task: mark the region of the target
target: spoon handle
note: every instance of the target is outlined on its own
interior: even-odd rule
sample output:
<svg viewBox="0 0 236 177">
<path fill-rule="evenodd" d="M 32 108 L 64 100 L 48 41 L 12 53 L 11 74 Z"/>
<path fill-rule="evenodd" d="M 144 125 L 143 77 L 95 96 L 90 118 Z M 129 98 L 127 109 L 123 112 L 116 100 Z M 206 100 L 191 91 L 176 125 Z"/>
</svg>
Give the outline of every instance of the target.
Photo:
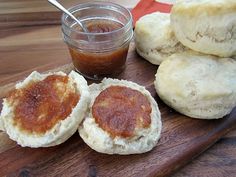
<svg viewBox="0 0 236 177">
<path fill-rule="evenodd" d="M 66 9 L 58 2 L 55 0 L 48 0 L 48 2 L 55 6 L 57 8 L 65 13 L 69 16 L 79 24 L 83 31 L 88 33 L 88 31 L 86 27 L 84 27 L 82 23 L 74 16 Z"/>
</svg>

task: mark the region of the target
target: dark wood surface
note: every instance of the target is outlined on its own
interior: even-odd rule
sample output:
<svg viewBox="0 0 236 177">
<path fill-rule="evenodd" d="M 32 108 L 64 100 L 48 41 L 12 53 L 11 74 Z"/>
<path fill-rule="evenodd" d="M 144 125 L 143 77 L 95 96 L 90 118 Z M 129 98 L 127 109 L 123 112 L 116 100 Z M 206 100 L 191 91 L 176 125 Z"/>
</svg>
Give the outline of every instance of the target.
<svg viewBox="0 0 236 177">
<path fill-rule="evenodd" d="M 55 147 L 34 149 L 28 148 L 22 148 L 9 139 L 5 133 L 0 132 L 0 176 L 96 176 L 167 176 L 168 173 L 178 177 L 183 176 L 235 176 L 236 172 L 236 130 L 232 131 L 226 135 L 224 134 L 235 128 L 236 114 L 235 110 L 231 115 L 233 116 L 224 119 L 211 121 L 190 119 L 177 113 L 163 104 L 156 94 L 153 85 L 153 80 L 157 67 L 145 61 L 134 52 L 134 44 L 132 44 L 128 57 L 127 66 L 125 72 L 119 77 L 134 81 L 145 86 L 153 95 L 159 105 L 163 119 L 163 125 L 162 136 L 156 148 L 151 152 L 139 155 L 122 156 L 114 155 L 105 155 L 97 153 L 89 148 L 81 139 L 77 133 L 67 141 L 61 145 Z M 21 25 L 16 23 L 0 29 L 0 98 L 4 97 L 8 91 L 12 88 L 16 81 L 21 80 L 33 70 L 46 71 L 53 69 L 60 70 L 69 70 L 73 67 L 70 64 L 70 57 L 66 47 L 61 40 L 60 25 L 36 24 Z M 7 7 L 4 12 L 1 3 L 6 3 L 9 1 L 0 1 L 0 26 L 2 25 L 1 16 L 7 13 Z M 28 13 L 33 15 L 42 9 L 51 8 L 46 5 Z M 19 0 L 15 0 L 8 3 L 19 3 L 23 2 Z M 203 154 L 194 160 L 192 159 L 202 153 Z M 15 12 L 8 11 L 8 14 L 14 14 Z M 27 6 L 20 6 L 24 9 Z M 25 18 L 23 15 L 18 18 Z M 209 147 L 215 143 L 214 147 Z M 210 148 L 203 153 L 207 148 Z"/>
</svg>

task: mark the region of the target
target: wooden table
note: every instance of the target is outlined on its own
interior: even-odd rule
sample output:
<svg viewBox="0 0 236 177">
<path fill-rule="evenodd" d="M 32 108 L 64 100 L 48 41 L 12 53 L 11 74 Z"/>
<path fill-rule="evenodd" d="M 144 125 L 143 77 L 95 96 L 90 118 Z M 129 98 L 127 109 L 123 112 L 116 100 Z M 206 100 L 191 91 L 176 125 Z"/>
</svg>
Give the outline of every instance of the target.
<svg viewBox="0 0 236 177">
<path fill-rule="evenodd" d="M 42 71 L 46 69 L 54 68 L 65 64 L 70 63 L 70 57 L 65 45 L 62 41 L 61 36 L 60 25 L 59 27 L 61 13 L 49 5 L 46 1 L 36 0 L 23 1 L 19 0 L 9 1 L 1 0 L 0 3 L 0 79 L 0 86 L 2 86 L 15 81 L 27 75 L 34 70 Z M 236 130 L 224 136 L 209 149 L 173 175 L 174 177 L 191 176 L 236 176 Z M 127 7 L 133 7 L 139 0 L 128 1 L 130 0 L 111 0 Z M 76 3 L 76 0 L 63 0 L 62 2 L 68 7 Z M 0 151 L 4 151 L 4 147 L 0 147 Z M 3 143 L 10 143 L 8 142 L 0 142 Z"/>
</svg>

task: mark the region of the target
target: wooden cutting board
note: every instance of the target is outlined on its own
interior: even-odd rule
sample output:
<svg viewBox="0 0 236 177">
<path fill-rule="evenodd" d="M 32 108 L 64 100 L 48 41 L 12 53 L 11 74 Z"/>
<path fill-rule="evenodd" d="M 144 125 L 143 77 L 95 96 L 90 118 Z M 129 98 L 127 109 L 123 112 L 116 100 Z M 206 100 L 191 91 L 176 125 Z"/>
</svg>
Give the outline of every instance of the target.
<svg viewBox="0 0 236 177">
<path fill-rule="evenodd" d="M 64 143 L 55 147 L 34 149 L 30 148 L 23 148 L 19 146 L 14 142 L 10 140 L 4 132 L 0 132 L 0 176 L 55 176 L 88 176 L 92 177 L 97 176 L 136 176 L 166 176 L 183 166 L 211 146 L 221 137 L 235 127 L 236 119 L 236 109 L 233 110 L 230 115 L 218 120 L 205 120 L 191 119 L 176 112 L 164 104 L 159 98 L 156 93 L 153 85 L 154 77 L 158 67 L 147 62 L 135 53 L 134 45 L 132 42 L 130 49 L 125 71 L 121 74 L 119 78 L 130 80 L 145 86 L 156 100 L 161 111 L 163 126 L 161 138 L 157 146 L 150 152 L 138 155 L 129 155 L 125 156 L 117 155 L 107 155 L 98 153 L 91 149 L 83 142 L 78 133 L 76 133 L 68 140 Z M 15 83 L 0 86 L 0 102 L 2 102 L 2 98 L 6 95 L 8 91 L 12 89 Z M 74 67 L 70 64 L 55 68 L 55 71 L 60 70 L 68 72 Z M 39 69 L 47 72 L 50 68 L 46 67 Z M 18 80 L 23 80 L 23 76 L 18 75 Z"/>
</svg>

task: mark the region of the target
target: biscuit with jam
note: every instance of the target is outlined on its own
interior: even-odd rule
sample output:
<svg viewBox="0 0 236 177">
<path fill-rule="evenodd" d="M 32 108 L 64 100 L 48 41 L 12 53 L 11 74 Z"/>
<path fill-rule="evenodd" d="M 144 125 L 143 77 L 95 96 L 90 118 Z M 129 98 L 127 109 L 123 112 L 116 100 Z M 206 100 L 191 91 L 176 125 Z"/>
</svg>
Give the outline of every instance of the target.
<svg viewBox="0 0 236 177">
<path fill-rule="evenodd" d="M 105 79 L 99 84 L 93 84 L 89 86 L 91 99 L 88 114 L 79 128 L 80 135 L 87 145 L 96 151 L 108 154 L 132 154 L 141 153 L 149 151 L 154 147 L 155 147 L 160 137 L 161 127 L 161 118 L 158 106 L 154 99 L 144 87 L 129 81 L 113 79 Z"/>
<path fill-rule="evenodd" d="M 34 71 L 22 82 L 18 83 L 13 91 L 7 97 L 3 99 L 3 109 L 2 109 L 0 121 L 2 129 L 8 134 L 10 138 L 22 146 L 35 147 L 45 147 L 52 146 L 63 143 L 65 141 L 74 134 L 78 127 L 84 117 L 85 112 L 87 108 L 88 98 L 88 88 L 86 80 L 80 75 L 73 71 L 68 75 L 62 72 L 51 73 L 47 74 L 41 74 Z"/>
</svg>

